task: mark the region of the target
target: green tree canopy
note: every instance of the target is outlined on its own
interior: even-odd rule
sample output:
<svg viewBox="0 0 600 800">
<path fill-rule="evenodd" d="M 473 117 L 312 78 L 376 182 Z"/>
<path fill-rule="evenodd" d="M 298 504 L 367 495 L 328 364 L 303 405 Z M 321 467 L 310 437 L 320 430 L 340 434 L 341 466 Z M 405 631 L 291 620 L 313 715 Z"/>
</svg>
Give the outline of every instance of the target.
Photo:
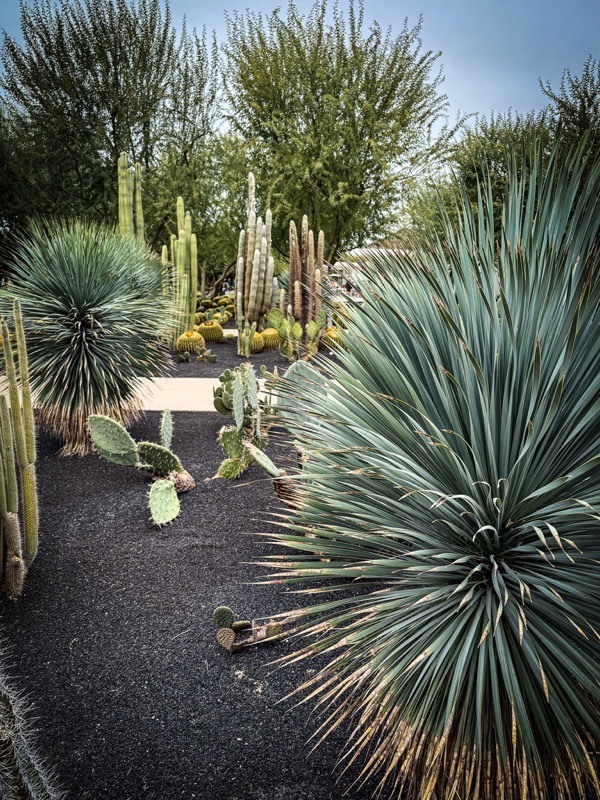
<svg viewBox="0 0 600 800">
<path fill-rule="evenodd" d="M 226 87 L 230 125 L 248 141 L 260 194 L 268 198 L 277 226 L 274 230 L 274 245 L 285 250 L 288 220 L 308 214 L 312 227 L 324 230 L 329 258 L 340 249 L 360 244 L 388 232 L 396 213 L 403 182 L 447 146 L 453 132 L 443 122 L 448 100 L 440 91 L 442 75 L 435 65 L 439 54 L 421 51 L 421 20 L 413 29 L 406 24 L 398 35 L 383 31 L 375 21 L 365 33 L 363 4 L 351 0 L 346 18 L 335 5 L 330 22 L 326 0 L 318 0 L 305 18 L 291 1 L 284 19 L 278 9 L 266 17 L 249 11 L 228 17 Z"/>
<path fill-rule="evenodd" d="M 60 0 L 55 4 L 49 0 L 34 0 L 33 6 L 21 5 L 22 45 L 5 33 L 2 51 L 3 72 L 0 83 L 10 115 L 22 118 L 29 132 L 28 137 L 39 146 L 37 163 L 31 163 L 37 210 L 52 215 L 83 214 L 98 218 L 114 218 L 116 213 L 116 165 L 120 151 L 126 150 L 132 160 L 149 166 L 167 143 L 175 142 L 182 150 L 190 147 L 211 128 L 218 101 L 216 45 L 213 41 L 211 59 L 207 38 L 184 30 L 178 38 L 172 26 L 169 5 L 156 0 Z M 53 201 L 40 207 L 39 199 L 49 195 Z"/>
</svg>

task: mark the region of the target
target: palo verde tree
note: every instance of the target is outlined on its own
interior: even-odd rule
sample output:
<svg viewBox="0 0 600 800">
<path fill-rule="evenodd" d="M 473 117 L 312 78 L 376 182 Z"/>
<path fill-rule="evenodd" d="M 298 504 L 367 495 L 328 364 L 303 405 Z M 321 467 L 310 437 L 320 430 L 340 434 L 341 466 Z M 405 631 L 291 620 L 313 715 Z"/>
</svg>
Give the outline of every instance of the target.
<svg viewBox="0 0 600 800">
<path fill-rule="evenodd" d="M 284 18 L 277 10 L 265 17 L 250 11 L 228 17 L 225 84 L 231 124 L 249 143 L 255 175 L 276 222 L 273 232 L 273 245 L 285 251 L 288 220 L 308 214 L 316 230 L 323 229 L 330 259 L 340 249 L 361 244 L 390 230 L 403 181 L 448 145 L 453 131 L 441 121 L 447 109 L 447 97 L 439 92 L 443 77 L 436 65 L 438 54 L 421 51 L 421 19 L 413 29 L 406 23 L 398 35 L 383 31 L 375 21 L 365 32 L 363 3 L 350 0 L 347 17 L 334 6 L 330 21 L 326 0 L 318 0 L 305 18 L 290 1 Z"/>
<path fill-rule="evenodd" d="M 22 44 L 4 34 L 0 83 L 9 113 L 22 119 L 33 144 L 39 145 L 38 156 L 30 165 L 35 177 L 30 206 L 31 211 L 63 215 L 85 215 L 105 220 L 116 215 L 116 167 L 120 151 L 127 151 L 131 161 L 150 166 L 162 148 L 174 140 L 184 150 L 211 126 L 218 95 L 215 59 L 211 58 L 208 40 L 184 29 L 179 37 L 172 26 L 169 5 L 157 0 L 34 0 L 32 6 L 21 4 Z M 52 207 L 42 204 L 51 185 Z"/>
</svg>

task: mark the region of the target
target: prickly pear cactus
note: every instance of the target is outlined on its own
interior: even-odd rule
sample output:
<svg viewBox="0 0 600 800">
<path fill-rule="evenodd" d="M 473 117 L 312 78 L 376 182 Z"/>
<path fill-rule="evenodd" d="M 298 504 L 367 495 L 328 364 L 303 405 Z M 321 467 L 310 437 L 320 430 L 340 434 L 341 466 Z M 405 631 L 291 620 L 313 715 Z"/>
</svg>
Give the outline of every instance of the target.
<svg viewBox="0 0 600 800">
<path fill-rule="evenodd" d="M 151 467 L 154 475 L 165 477 L 174 471 L 180 472 L 183 471 L 183 467 L 178 457 L 165 447 L 152 442 L 140 442 L 137 446 L 138 453 L 142 461 Z"/>
<path fill-rule="evenodd" d="M 230 628 L 233 626 L 235 617 L 234 613 L 231 608 L 224 606 L 218 606 L 213 613 L 213 619 L 219 628 Z"/>
<path fill-rule="evenodd" d="M 149 492 L 148 497 L 152 520 L 155 525 L 161 526 L 169 523 L 175 519 L 178 515 L 180 510 L 180 503 L 174 485 L 168 480 L 156 480 L 152 485 Z"/>
<path fill-rule="evenodd" d="M 107 416 L 101 415 L 89 415 L 88 420 L 88 430 L 97 453 L 106 460 L 112 463 L 124 466 L 139 466 L 139 459 L 137 449 L 137 444 L 124 427 L 118 422 Z"/>
<path fill-rule="evenodd" d="M 235 634 L 233 630 L 228 627 L 218 629 L 216 636 L 217 642 L 229 652 L 231 653 L 235 651 Z"/>
<path fill-rule="evenodd" d="M 172 441 L 173 431 L 173 419 L 171 411 L 167 409 L 162 412 L 160 424 L 160 442 L 163 447 L 170 449 Z"/>
</svg>

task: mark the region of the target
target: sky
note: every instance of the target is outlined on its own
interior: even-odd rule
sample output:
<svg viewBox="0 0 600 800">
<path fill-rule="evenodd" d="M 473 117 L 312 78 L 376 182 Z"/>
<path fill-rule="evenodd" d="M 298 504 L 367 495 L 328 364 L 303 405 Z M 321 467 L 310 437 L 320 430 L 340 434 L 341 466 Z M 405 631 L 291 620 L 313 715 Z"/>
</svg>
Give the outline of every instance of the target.
<svg viewBox="0 0 600 800">
<path fill-rule="evenodd" d="M 405 18 L 412 29 L 423 16 L 422 38 L 423 49 L 441 53 L 437 63 L 445 77 L 442 88 L 450 103 L 450 121 L 459 113 L 477 113 L 488 117 L 492 111 L 505 113 L 510 109 L 523 113 L 543 107 L 547 102 L 539 86 L 540 78 L 555 90 L 559 89 L 563 71 L 568 67 L 574 75 L 580 75 L 588 55 L 600 60 L 600 0 L 443 0 L 364 0 L 365 26 L 376 20 L 384 29 L 391 25 L 392 33 L 400 34 Z M 226 34 L 225 12 L 243 12 L 249 5 L 247 0 L 216 0 L 206 3 L 195 0 L 170 0 L 173 22 L 177 28 L 186 16 L 188 28 L 215 30 L 219 41 L 223 41 Z M 0 28 L 15 38 L 20 38 L 19 0 L 0 0 Z M 285 10 L 288 1 L 265 0 L 250 7 L 267 14 L 278 6 Z M 295 0 L 300 13 L 308 13 L 313 0 Z M 338 0 L 340 9 L 347 9 L 347 0 Z"/>
</svg>

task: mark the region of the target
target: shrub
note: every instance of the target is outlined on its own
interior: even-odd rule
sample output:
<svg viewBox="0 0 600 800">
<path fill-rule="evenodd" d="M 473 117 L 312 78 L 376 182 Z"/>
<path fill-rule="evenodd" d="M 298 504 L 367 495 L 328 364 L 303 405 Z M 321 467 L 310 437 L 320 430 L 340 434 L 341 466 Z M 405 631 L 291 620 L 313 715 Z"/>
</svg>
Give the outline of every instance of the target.
<svg viewBox="0 0 600 800">
<path fill-rule="evenodd" d="M 475 800 L 524 797 L 568 799 L 597 790 L 597 744 L 599 740 L 600 509 L 600 272 L 597 247 L 600 215 L 600 163 L 586 166 L 579 153 L 563 164 L 534 152 L 528 185 L 523 184 L 513 163 L 503 214 L 501 242 L 495 244 L 490 184 L 482 177 L 482 193 L 475 211 L 463 191 L 460 228 L 407 252 L 373 251 L 362 267 L 368 280 L 363 311 L 349 317 L 339 366 L 332 365 L 324 402 L 322 383 L 302 378 L 283 381 L 300 410 L 289 422 L 292 434 L 310 454 L 301 482 L 308 495 L 284 532 L 270 537 L 299 552 L 273 557 L 273 581 L 308 582 L 323 600 L 307 610 L 301 629 L 312 640 L 290 660 L 324 651 L 328 663 L 309 684 L 328 715 L 320 732 L 325 735 L 344 719 L 352 721 L 347 757 L 368 756 L 362 774 L 391 782 L 395 797 Z"/>
<path fill-rule="evenodd" d="M 162 292 L 163 268 L 159 260 L 131 238 L 122 236 L 105 227 L 77 222 L 62 223 L 34 224 L 22 235 L 10 260 L 11 282 L 2 293 L 3 308 L 7 309 L 15 296 L 21 303 L 25 333 L 27 338 L 31 381 L 40 422 L 64 441 L 63 454 L 83 454 L 91 449 L 85 424 L 89 414 L 107 414 L 126 424 L 139 413 L 138 393 L 142 379 L 158 374 L 168 362 L 168 351 L 163 341 L 168 332 L 170 301 Z"/>
</svg>

